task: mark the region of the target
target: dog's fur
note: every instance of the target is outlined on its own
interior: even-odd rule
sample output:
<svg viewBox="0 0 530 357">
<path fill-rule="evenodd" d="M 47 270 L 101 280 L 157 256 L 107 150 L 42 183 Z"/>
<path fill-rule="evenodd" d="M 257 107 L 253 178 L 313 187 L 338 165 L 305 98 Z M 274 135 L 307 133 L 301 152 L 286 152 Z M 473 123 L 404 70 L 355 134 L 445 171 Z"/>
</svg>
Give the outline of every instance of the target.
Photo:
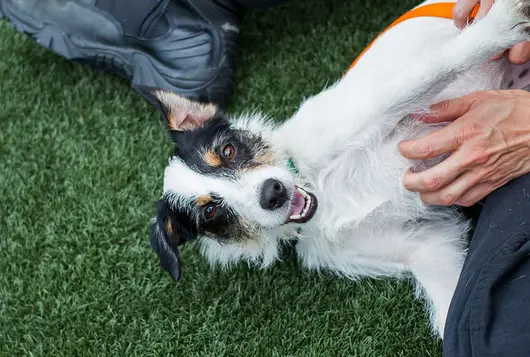
<svg viewBox="0 0 530 357">
<path fill-rule="evenodd" d="M 414 276 L 428 303 L 433 329 L 442 335 L 446 315 L 463 263 L 469 224 L 455 208 L 425 206 L 416 194 L 403 189 L 402 176 L 410 168 L 423 169 L 439 162 L 442 157 L 426 162 L 413 162 L 402 157 L 397 150 L 398 141 L 422 136 L 441 127 L 406 118 L 411 113 L 423 112 L 434 102 L 467 94 L 473 91 L 507 88 L 506 72 L 514 68 L 507 61 L 489 62 L 491 56 L 527 38 L 529 0 L 497 0 L 487 15 L 460 32 L 449 19 L 421 18 L 408 20 L 385 33 L 343 79 L 303 103 L 292 119 L 277 127 L 263 116 L 255 114 L 231 119 L 211 105 L 202 105 L 162 90 L 142 88 L 159 107 L 168 125 L 170 135 L 177 147 L 165 171 L 163 193 L 152 227 L 152 245 L 159 255 L 163 266 L 176 280 L 180 276 L 180 266 L 177 246 L 187 241 L 197 241 L 201 251 L 211 263 L 228 266 L 241 260 L 266 267 L 278 259 L 284 239 L 297 238 L 297 254 L 306 267 L 316 270 L 327 269 L 349 278 Z M 285 223 L 293 208 L 289 202 L 276 209 L 263 209 L 260 204 L 263 182 L 272 178 L 283 184 L 287 198 L 294 197 L 298 185 L 318 198 L 318 210 L 308 223 Z M 293 159 L 299 171 L 296 175 L 288 168 L 288 157 Z"/>
</svg>

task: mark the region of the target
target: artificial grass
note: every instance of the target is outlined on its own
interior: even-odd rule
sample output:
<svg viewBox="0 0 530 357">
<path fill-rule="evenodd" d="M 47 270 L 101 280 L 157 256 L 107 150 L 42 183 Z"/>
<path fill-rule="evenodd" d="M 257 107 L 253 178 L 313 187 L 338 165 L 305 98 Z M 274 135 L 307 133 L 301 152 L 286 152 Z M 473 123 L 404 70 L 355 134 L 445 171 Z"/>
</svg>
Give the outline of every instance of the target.
<svg viewBox="0 0 530 357">
<path fill-rule="evenodd" d="M 171 147 L 157 113 L 121 80 L 56 57 L 0 20 L 0 356 L 260 356 L 440 356 L 442 344 L 430 335 L 422 304 L 414 299 L 410 283 L 367 279 L 355 283 L 326 274 L 320 275 L 302 270 L 291 253 L 286 253 L 285 262 L 266 271 L 242 266 L 230 272 L 212 271 L 192 246 L 183 247 L 183 280 L 176 285 L 159 267 L 156 255 L 150 250 L 148 224 L 161 189 L 163 172 Z M 354 0 L 296 1 L 278 8 L 248 13 L 242 28 L 237 87 L 231 105 L 232 113 L 258 108 L 280 120 L 290 116 L 303 99 L 341 76 L 352 60 L 379 31 L 418 1 Z"/>
</svg>

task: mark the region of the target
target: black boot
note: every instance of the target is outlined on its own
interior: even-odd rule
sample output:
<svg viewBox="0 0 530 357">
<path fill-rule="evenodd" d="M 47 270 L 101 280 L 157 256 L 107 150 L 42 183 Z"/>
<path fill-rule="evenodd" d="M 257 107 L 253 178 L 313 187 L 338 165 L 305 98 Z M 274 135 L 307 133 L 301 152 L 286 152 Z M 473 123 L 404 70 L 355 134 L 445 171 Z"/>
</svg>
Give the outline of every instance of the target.
<svg viewBox="0 0 530 357">
<path fill-rule="evenodd" d="M 43 46 L 68 59 L 79 61 L 129 79 L 131 83 L 171 90 L 189 98 L 205 102 L 213 102 L 225 108 L 232 93 L 237 52 L 237 43 L 240 21 L 245 10 L 243 6 L 233 0 L 0 0 L 0 16 L 4 16 L 20 31 L 27 33 Z"/>
</svg>

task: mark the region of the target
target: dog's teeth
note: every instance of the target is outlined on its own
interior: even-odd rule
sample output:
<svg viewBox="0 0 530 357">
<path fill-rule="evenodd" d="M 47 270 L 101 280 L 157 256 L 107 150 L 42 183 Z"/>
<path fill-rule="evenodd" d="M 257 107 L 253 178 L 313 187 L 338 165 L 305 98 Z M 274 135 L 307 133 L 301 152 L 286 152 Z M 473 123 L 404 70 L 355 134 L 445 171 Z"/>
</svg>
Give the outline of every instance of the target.
<svg viewBox="0 0 530 357">
<path fill-rule="evenodd" d="M 301 194 L 304 199 L 304 206 L 301 213 L 294 215 L 290 216 L 291 221 L 292 220 L 297 220 L 306 216 L 311 206 L 311 196 L 301 188 L 300 187 L 296 187 L 297 191 Z"/>
<path fill-rule="evenodd" d="M 302 189 L 298 187 L 297 188 L 298 192 L 305 198 L 308 197 L 307 193 Z"/>
<path fill-rule="evenodd" d="M 301 214 L 304 218 L 306 216 L 311 206 L 311 198 L 309 195 L 306 201 L 302 212 Z"/>
</svg>

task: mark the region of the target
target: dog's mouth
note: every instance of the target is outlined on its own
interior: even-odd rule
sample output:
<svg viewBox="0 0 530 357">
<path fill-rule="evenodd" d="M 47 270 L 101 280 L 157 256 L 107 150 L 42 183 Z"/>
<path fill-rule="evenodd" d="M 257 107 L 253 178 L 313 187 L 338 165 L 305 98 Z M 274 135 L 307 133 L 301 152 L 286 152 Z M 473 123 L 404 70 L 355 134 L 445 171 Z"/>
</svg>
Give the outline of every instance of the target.
<svg viewBox="0 0 530 357">
<path fill-rule="evenodd" d="M 285 223 L 305 223 L 312 219 L 317 209 L 318 203 L 317 199 L 315 195 L 295 185 L 291 199 L 290 206 L 290 210 L 289 217 Z"/>
</svg>

